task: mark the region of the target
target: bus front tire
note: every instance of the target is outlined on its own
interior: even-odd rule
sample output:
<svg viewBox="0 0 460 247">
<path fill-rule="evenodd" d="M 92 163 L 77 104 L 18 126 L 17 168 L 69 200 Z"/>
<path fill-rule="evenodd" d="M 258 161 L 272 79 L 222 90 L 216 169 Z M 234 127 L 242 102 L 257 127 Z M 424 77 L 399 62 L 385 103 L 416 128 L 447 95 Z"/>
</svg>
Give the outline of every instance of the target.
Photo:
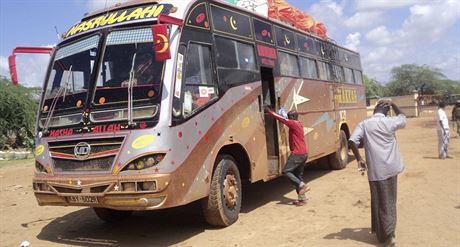
<svg viewBox="0 0 460 247">
<path fill-rule="evenodd" d="M 105 222 L 110 223 L 114 223 L 123 220 L 127 219 L 132 213 L 132 211 L 127 211 L 117 210 L 105 208 L 93 208 L 93 209 L 95 213 L 99 218 Z"/>
<path fill-rule="evenodd" d="M 240 212 L 242 196 L 241 185 L 241 180 L 238 168 L 233 157 L 229 155 L 218 155 L 217 162 L 212 178 L 209 196 L 202 201 L 203 212 L 206 220 L 210 225 L 217 226 L 228 226 L 237 221 Z"/>
<path fill-rule="evenodd" d="M 329 164 L 331 169 L 336 170 L 344 169 L 348 163 L 349 156 L 348 153 L 348 142 L 346 134 L 344 130 L 340 130 L 339 143 L 339 147 L 337 151 L 336 152 L 329 155 Z"/>
</svg>

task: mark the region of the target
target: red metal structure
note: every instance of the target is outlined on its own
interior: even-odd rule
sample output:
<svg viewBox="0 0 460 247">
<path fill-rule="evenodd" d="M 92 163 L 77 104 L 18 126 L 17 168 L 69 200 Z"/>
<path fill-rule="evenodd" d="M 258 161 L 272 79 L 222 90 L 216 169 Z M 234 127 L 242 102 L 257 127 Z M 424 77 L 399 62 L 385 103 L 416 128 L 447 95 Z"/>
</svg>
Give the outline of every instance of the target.
<svg viewBox="0 0 460 247">
<path fill-rule="evenodd" d="M 9 60 L 9 64 L 11 79 L 13 83 L 13 85 L 17 85 L 18 83 L 17 73 L 16 68 L 16 54 L 19 53 L 23 53 L 44 54 L 50 54 L 53 52 L 54 48 L 48 47 L 16 47 L 13 51 L 8 60 Z"/>
</svg>

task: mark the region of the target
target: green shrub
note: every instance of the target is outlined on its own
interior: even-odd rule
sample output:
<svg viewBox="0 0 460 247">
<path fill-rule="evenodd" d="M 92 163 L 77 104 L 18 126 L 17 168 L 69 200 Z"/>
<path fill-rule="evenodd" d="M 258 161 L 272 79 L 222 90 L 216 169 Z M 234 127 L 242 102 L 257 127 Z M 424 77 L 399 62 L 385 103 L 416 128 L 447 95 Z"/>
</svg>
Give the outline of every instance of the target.
<svg viewBox="0 0 460 247">
<path fill-rule="evenodd" d="M 0 77 L 0 150 L 15 148 L 33 148 L 35 127 L 35 120 L 38 102 L 33 96 L 33 92 L 37 89 L 27 88 L 20 85 L 14 86 L 10 81 L 3 77 Z"/>
</svg>

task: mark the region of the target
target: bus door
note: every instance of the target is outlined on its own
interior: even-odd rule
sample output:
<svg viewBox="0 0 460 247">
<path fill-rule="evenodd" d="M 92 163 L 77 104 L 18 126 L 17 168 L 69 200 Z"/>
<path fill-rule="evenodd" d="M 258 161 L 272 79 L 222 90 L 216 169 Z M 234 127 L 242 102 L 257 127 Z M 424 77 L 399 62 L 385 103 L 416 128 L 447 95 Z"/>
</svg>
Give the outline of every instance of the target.
<svg viewBox="0 0 460 247">
<path fill-rule="evenodd" d="M 279 152 L 278 133 L 279 133 L 277 121 L 271 117 L 264 116 L 265 128 L 266 140 L 268 163 L 268 169 L 269 175 L 275 175 L 279 174 Z M 276 95 L 274 83 L 273 70 L 270 68 L 261 67 L 262 94 L 261 97 L 262 105 L 263 107 L 268 106 L 272 109 L 276 109 Z"/>
</svg>

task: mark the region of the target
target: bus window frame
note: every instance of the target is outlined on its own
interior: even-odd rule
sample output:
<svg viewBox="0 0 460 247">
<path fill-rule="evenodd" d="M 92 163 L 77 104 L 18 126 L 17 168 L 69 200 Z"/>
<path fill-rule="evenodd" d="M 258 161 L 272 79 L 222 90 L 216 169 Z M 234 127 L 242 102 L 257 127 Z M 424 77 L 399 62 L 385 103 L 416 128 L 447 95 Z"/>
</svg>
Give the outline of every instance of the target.
<svg viewBox="0 0 460 247">
<path fill-rule="evenodd" d="M 180 92 L 180 96 L 179 100 L 181 105 L 180 110 L 180 115 L 176 118 L 171 111 L 172 119 L 172 126 L 179 125 L 187 121 L 206 109 L 218 101 L 222 96 L 220 85 L 216 74 L 215 57 L 212 44 L 200 41 L 188 40 L 186 43 L 182 41 L 179 45 L 179 49 L 184 46 L 184 53 L 182 73 L 182 80 Z M 203 105 L 193 111 L 188 115 L 184 117 L 183 110 L 184 92 L 186 84 L 185 78 L 186 68 L 186 63 L 188 55 L 188 49 L 190 44 L 196 44 L 206 46 L 210 48 L 211 75 L 212 79 L 215 83 L 214 85 L 216 92 L 217 97 L 211 99 Z M 174 85 L 175 86 L 177 82 L 176 78 Z M 172 111 L 175 108 L 171 107 Z"/>
<path fill-rule="evenodd" d="M 250 73 L 254 73 L 253 74 L 255 78 L 254 81 L 260 80 L 260 72 L 259 70 L 261 66 L 259 63 L 254 41 L 243 40 L 228 35 L 224 35 L 219 33 L 212 33 L 214 45 L 213 44 L 214 54 L 213 59 L 214 57 L 215 70 L 218 82 L 219 87 L 224 93 L 230 88 L 247 84 L 253 82 L 253 81 L 240 82 L 236 83 L 226 83 L 220 78 L 219 73 L 219 69 L 223 69 L 243 71 Z M 242 43 L 251 46 L 254 55 L 254 59 L 255 69 L 253 70 L 246 70 L 235 68 L 224 67 L 220 67 L 217 65 L 217 61 L 218 49 L 216 43 L 216 38 L 222 38 Z"/>
<path fill-rule="evenodd" d="M 319 77 L 318 64 L 316 59 L 314 58 L 302 55 L 299 55 L 298 58 L 300 74 L 300 78 L 311 80 L 320 80 Z M 303 77 L 302 72 L 302 66 L 300 66 L 301 62 L 301 58 L 302 59 L 310 60 L 314 62 L 314 66 L 316 73 L 316 78 L 313 78 Z"/>
<path fill-rule="evenodd" d="M 99 42 L 97 46 L 98 51 L 98 55 L 94 61 L 93 68 L 89 77 L 87 92 L 84 100 L 86 108 L 89 106 L 88 101 L 92 92 L 93 83 L 94 77 L 98 69 L 97 65 L 99 62 L 100 58 L 99 54 L 102 53 L 103 43 L 105 43 L 105 35 L 102 29 L 97 31 L 91 32 L 86 35 L 81 36 L 77 36 L 62 43 L 56 46 L 54 52 L 50 58 L 50 62 L 48 66 L 43 85 L 43 92 L 42 92 L 38 110 L 37 121 L 37 129 L 42 129 L 39 123 L 43 113 L 44 117 L 48 114 L 41 111 L 46 100 L 46 96 L 47 88 L 50 82 L 49 80 L 53 70 L 55 62 L 56 55 L 58 50 L 64 47 L 69 46 L 82 40 L 95 36 L 99 36 Z M 69 107 L 63 108 L 56 109 L 53 115 L 56 117 L 59 116 L 65 116 L 69 110 L 75 109 L 78 107 Z M 68 125 L 64 125 L 66 126 L 73 127 L 84 124 L 83 123 L 84 120 L 79 123 Z M 50 127 L 52 129 L 56 127 Z M 50 83 L 54 83 L 54 81 Z"/>
<path fill-rule="evenodd" d="M 298 52 L 293 52 L 289 50 L 285 49 L 282 49 L 278 48 L 277 51 L 278 58 L 277 61 L 279 75 L 285 77 L 298 78 L 303 78 L 301 74 L 300 68 L 300 64 L 299 55 L 296 53 Z M 281 70 L 280 58 L 279 60 L 280 54 L 281 52 L 289 55 L 293 55 L 295 58 L 298 70 L 298 75 L 296 76 L 283 74 Z"/>
</svg>

